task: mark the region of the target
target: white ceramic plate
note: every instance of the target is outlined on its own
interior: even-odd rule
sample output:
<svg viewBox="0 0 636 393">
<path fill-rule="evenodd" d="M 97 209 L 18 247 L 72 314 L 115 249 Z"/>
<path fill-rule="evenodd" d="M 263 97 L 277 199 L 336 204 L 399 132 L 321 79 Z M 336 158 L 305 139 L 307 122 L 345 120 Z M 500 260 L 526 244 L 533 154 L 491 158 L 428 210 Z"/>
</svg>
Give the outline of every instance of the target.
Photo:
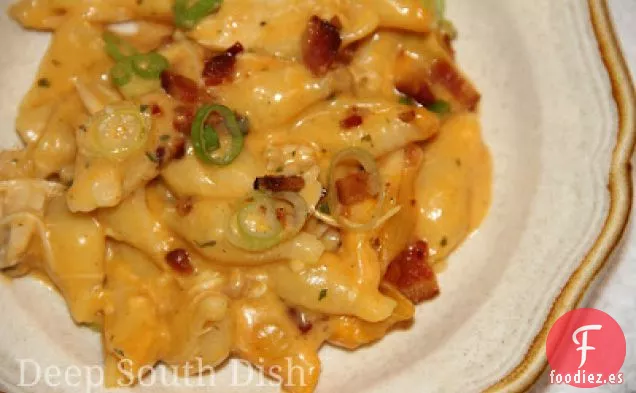
<svg viewBox="0 0 636 393">
<path fill-rule="evenodd" d="M 611 29 L 604 0 L 534 0 L 449 0 L 449 13 L 461 32 L 457 48 L 459 61 L 483 93 L 482 109 L 485 138 L 494 156 L 494 198 L 490 214 L 480 230 L 451 259 L 448 270 L 441 276 L 442 297 L 418 309 L 416 323 L 408 332 L 395 332 L 378 344 L 352 353 L 328 348 L 321 353 L 325 365 L 318 392 L 421 392 L 524 391 L 545 368 L 544 345 L 548 327 L 557 317 L 578 304 L 620 238 L 630 211 L 631 185 L 627 170 L 634 143 L 634 92 Z M 0 283 L 0 386 L 10 391 L 52 392 L 44 383 L 27 389 L 13 387 L 20 381 L 18 359 L 36 359 L 41 366 L 98 365 L 102 361 L 97 334 L 73 326 L 61 298 L 31 279 Z M 24 32 L 4 15 L 0 19 L 3 53 L 0 59 L 0 134 L 5 147 L 17 142 L 12 128 L 18 102 L 29 86 L 47 42 L 47 36 Z M 226 387 L 232 377 L 227 370 L 215 378 L 218 392 L 276 392 L 275 388 Z M 153 392 L 211 391 L 208 389 L 154 388 Z M 85 387 L 58 387 L 59 392 L 87 391 Z M 3 9 L 10 1 L 0 0 Z"/>
</svg>

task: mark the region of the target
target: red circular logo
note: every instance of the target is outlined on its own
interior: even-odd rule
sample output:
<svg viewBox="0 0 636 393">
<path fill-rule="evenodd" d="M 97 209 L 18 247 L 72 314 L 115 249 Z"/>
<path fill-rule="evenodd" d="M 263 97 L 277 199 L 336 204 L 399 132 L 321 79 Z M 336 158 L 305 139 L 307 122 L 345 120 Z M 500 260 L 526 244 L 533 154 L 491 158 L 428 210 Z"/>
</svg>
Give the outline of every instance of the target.
<svg viewBox="0 0 636 393">
<path fill-rule="evenodd" d="M 604 312 L 596 309 L 587 308 L 570 311 L 558 319 L 549 332 L 546 347 L 548 361 L 552 369 L 550 377 L 552 383 L 565 383 L 574 387 L 585 388 L 597 387 L 609 383 L 622 383 L 622 376 L 619 372 L 625 360 L 626 352 L 626 342 L 624 334 L 620 326 L 611 316 Z"/>
</svg>

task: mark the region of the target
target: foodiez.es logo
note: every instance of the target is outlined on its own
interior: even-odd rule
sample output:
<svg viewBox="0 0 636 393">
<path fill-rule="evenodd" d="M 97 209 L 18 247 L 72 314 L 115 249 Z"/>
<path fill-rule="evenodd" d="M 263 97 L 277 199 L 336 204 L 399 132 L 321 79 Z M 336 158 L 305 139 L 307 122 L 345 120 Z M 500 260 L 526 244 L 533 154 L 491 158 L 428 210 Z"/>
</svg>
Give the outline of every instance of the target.
<svg viewBox="0 0 636 393">
<path fill-rule="evenodd" d="M 567 384 L 575 387 L 586 388 L 597 387 L 606 384 L 623 384 L 623 374 L 619 372 L 626 358 L 626 342 L 624 334 L 620 326 L 611 316 L 599 310 L 587 308 L 570 311 L 557 320 L 549 332 L 546 345 L 547 357 L 552 370 L 550 372 L 550 383 L 557 384 Z"/>
</svg>

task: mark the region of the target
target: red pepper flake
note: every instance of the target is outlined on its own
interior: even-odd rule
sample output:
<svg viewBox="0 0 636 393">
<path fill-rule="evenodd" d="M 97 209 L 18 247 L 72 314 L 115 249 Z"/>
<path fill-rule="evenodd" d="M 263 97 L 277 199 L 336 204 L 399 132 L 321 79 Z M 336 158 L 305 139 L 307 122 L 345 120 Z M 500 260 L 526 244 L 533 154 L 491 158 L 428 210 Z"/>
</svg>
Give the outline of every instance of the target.
<svg viewBox="0 0 636 393">
<path fill-rule="evenodd" d="M 190 257 L 187 251 L 183 249 L 176 249 L 169 252 L 165 257 L 168 264 L 171 268 L 180 273 L 185 274 L 191 274 L 195 271 L 191 263 Z"/>
<path fill-rule="evenodd" d="M 204 65 L 203 76 L 206 86 L 214 86 L 219 85 L 227 81 L 231 81 L 233 72 L 234 72 L 236 61 L 236 56 L 244 51 L 243 45 L 237 42 L 223 53 L 216 55 L 207 60 Z"/>
<path fill-rule="evenodd" d="M 420 240 L 411 245 L 403 251 L 390 263 L 384 278 L 388 282 L 393 284 L 408 298 L 414 303 L 419 303 L 433 298 L 440 293 L 436 275 L 428 263 L 428 246 L 426 242 Z"/>
<path fill-rule="evenodd" d="M 352 114 L 340 121 L 340 127 L 344 129 L 349 129 L 357 127 L 363 124 L 363 118 L 361 115 L 357 114 Z"/>
<path fill-rule="evenodd" d="M 155 103 L 151 104 L 151 114 L 154 116 L 161 116 L 163 113 L 163 111 L 161 107 L 157 104 L 153 104 Z"/>
<path fill-rule="evenodd" d="M 316 76 L 321 76 L 326 74 L 336 59 L 342 42 L 338 27 L 329 22 L 314 15 L 310 19 L 302 38 L 302 50 L 303 60 L 308 69 Z"/>
<path fill-rule="evenodd" d="M 190 103 L 196 103 L 199 98 L 199 90 L 196 82 L 184 76 L 168 71 L 164 71 L 161 75 L 161 84 L 164 90 L 172 97 L 180 101 Z"/>
</svg>

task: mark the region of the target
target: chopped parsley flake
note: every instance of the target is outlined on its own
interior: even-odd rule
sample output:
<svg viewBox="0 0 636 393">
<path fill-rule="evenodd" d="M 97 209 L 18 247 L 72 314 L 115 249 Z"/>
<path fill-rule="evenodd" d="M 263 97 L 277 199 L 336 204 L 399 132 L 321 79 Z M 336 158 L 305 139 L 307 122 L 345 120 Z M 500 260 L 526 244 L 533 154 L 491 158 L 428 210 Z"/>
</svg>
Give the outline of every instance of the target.
<svg viewBox="0 0 636 393">
<path fill-rule="evenodd" d="M 328 289 L 321 289 L 319 296 L 319 301 L 323 300 L 327 295 L 328 291 Z"/>
<path fill-rule="evenodd" d="M 206 242 L 200 243 L 196 242 L 196 244 L 199 248 L 203 248 L 212 247 L 216 246 L 217 242 L 216 240 L 211 240 Z"/>
<path fill-rule="evenodd" d="M 325 214 L 330 214 L 330 209 L 327 203 L 323 202 L 318 207 L 318 211 Z"/>
<path fill-rule="evenodd" d="M 442 237 L 442 238 L 440 242 L 440 246 L 442 247 L 446 247 L 448 243 L 448 240 L 446 236 Z"/>
<path fill-rule="evenodd" d="M 146 155 L 149 160 L 155 163 L 158 163 L 159 161 L 157 157 L 154 154 L 147 152 L 146 151 Z"/>
<path fill-rule="evenodd" d="M 398 100 L 400 104 L 407 105 L 414 105 L 414 101 L 412 97 L 404 95 L 403 95 Z"/>
</svg>

